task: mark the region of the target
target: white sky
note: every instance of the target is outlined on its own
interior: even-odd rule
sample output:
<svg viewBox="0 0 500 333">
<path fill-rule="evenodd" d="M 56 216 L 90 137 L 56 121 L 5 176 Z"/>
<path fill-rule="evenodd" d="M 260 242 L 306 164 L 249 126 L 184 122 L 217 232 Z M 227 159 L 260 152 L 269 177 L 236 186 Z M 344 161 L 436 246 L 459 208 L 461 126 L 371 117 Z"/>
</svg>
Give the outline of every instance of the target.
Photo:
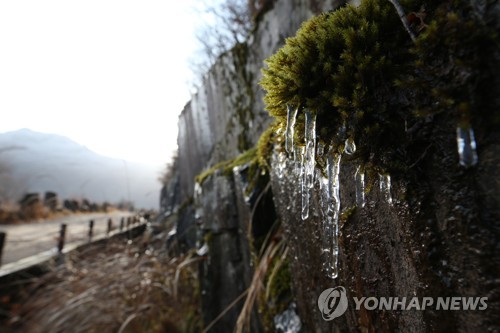
<svg viewBox="0 0 500 333">
<path fill-rule="evenodd" d="M 2 0 L 0 4 L 0 132 L 28 128 L 37 131 L 64 135 L 103 155 L 148 163 L 165 165 L 176 146 L 178 115 L 190 97 L 188 82 L 191 78 L 187 59 L 192 55 L 196 47 L 194 33 L 197 18 L 193 10 L 196 0 L 14 0 Z"/>
</svg>

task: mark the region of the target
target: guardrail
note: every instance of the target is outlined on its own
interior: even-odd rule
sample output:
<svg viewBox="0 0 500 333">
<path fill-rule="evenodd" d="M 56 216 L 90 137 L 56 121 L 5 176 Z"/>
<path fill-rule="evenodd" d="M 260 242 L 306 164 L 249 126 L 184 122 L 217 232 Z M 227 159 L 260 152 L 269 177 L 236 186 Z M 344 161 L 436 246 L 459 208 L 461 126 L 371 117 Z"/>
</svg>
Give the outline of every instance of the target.
<svg viewBox="0 0 500 333">
<path fill-rule="evenodd" d="M 58 231 L 54 231 L 42 233 L 37 233 L 36 235 L 19 237 L 14 239 L 8 239 L 8 232 L 4 231 L 0 231 L 0 267 L 2 267 L 2 260 L 7 239 L 10 244 L 15 243 L 35 243 L 41 239 L 54 240 L 53 247 L 60 254 L 64 252 L 68 244 L 75 245 L 87 244 L 99 240 L 111 237 L 117 234 L 128 232 L 140 225 L 147 223 L 147 220 L 138 216 L 130 216 L 128 217 L 121 217 L 119 224 L 115 225 L 112 218 L 103 219 L 102 224 L 98 224 L 93 218 L 88 221 L 87 232 L 80 224 L 74 225 L 69 225 L 66 223 L 61 223 Z M 129 232 L 128 236 L 129 240 L 133 236 Z M 70 233 L 75 230 L 81 230 L 76 233 Z M 16 263 L 12 262 L 8 265 Z M 70 234 L 70 239 L 67 238 Z"/>
</svg>

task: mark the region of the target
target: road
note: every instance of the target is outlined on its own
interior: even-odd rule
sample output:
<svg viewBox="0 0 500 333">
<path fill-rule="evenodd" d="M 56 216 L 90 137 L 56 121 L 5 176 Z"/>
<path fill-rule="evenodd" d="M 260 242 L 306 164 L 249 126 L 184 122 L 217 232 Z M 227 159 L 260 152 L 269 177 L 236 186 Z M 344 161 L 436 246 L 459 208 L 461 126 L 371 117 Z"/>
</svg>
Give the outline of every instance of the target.
<svg viewBox="0 0 500 333">
<path fill-rule="evenodd" d="M 105 234 L 107 230 L 107 221 L 111 217 L 114 229 L 119 227 L 121 217 L 133 216 L 133 213 L 116 211 L 108 213 L 98 213 L 80 214 L 61 217 L 46 221 L 15 225 L 0 225 L 0 231 L 6 232 L 6 241 L 4 247 L 1 263 L 2 265 L 14 262 L 27 257 L 38 254 L 42 252 L 56 249 L 59 236 L 60 227 L 62 223 L 67 224 L 66 236 L 66 240 L 65 244 L 70 244 L 78 242 L 88 241 L 89 221 L 94 219 L 94 236 Z"/>
</svg>

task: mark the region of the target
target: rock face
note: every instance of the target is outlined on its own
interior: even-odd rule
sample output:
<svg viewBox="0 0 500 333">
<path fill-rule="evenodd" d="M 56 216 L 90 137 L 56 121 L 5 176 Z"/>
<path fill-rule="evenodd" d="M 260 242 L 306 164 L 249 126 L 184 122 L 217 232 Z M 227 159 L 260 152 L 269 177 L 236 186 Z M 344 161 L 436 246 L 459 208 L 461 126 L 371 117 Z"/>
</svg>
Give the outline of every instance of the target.
<svg viewBox="0 0 500 333">
<path fill-rule="evenodd" d="M 357 208 L 340 221 L 339 277 L 334 281 L 327 278 L 322 270 L 322 252 L 321 241 L 322 226 L 317 183 L 310 206 L 310 217 L 304 222 L 301 218 L 300 182 L 292 172 L 294 166 L 289 161 L 285 170 L 286 176 L 280 178 L 272 172 L 272 186 L 279 217 L 284 223 L 291 257 L 293 289 L 301 319 L 309 331 L 331 332 L 339 329 L 343 332 L 358 330 L 375 331 L 442 332 L 448 331 L 475 332 L 498 329 L 498 321 L 494 313 L 499 304 L 494 295 L 498 294 L 498 240 L 500 187 L 498 183 L 487 183 L 485 174 L 500 160 L 492 157 L 500 152 L 498 137 L 490 142 L 484 141 L 481 155 L 484 160 L 476 170 L 465 170 L 458 166 L 453 124 L 445 122 L 434 127 L 433 141 L 436 146 L 411 173 L 392 176 L 392 204 L 389 204 L 380 189 L 378 177 L 373 180 L 373 187 L 366 197 L 366 206 L 361 209 Z M 340 285 L 346 288 L 348 297 L 414 297 L 451 297 L 488 297 L 489 302 L 487 311 L 379 311 L 355 310 L 354 304 L 350 304 L 345 315 L 329 322 L 323 320 L 315 301 L 324 289 Z M 340 183 L 341 211 L 345 213 L 356 206 L 354 174 L 357 166 L 355 161 L 341 162 Z"/>
<path fill-rule="evenodd" d="M 301 23 L 317 13 L 336 8 L 340 2 L 333 0 L 314 1 L 310 0 L 296 0 L 290 1 L 276 0 L 271 10 L 262 15 L 254 32 L 250 37 L 247 43 L 238 45 L 233 49 L 222 55 L 206 76 L 199 90 L 185 107 L 179 118 L 179 132 L 178 136 L 180 184 L 181 198 L 192 197 L 194 189 L 194 179 L 200 172 L 218 162 L 233 158 L 254 145 L 271 120 L 264 108 L 263 97 L 264 92 L 258 85 L 264 60 L 276 51 L 284 42 L 285 38 L 294 35 Z"/>
<path fill-rule="evenodd" d="M 414 332 L 466 332 L 495 331 L 500 329 L 497 317 L 500 287 L 498 278 L 500 214 L 500 183 L 495 179 L 500 159 L 500 136 L 481 121 L 473 124 L 477 137 L 479 164 L 467 170 L 458 164 L 455 122 L 449 115 L 441 114 L 424 123 L 414 135 L 418 145 L 405 152 L 412 165 L 406 171 L 392 174 L 392 190 L 381 191 L 382 183 L 377 173 L 366 173 L 365 207 L 356 206 L 356 183 L 354 175 L 360 161 L 343 157 L 340 165 L 339 276 L 332 281 L 322 269 L 325 263 L 322 243 L 323 223 L 319 185 L 316 179 L 311 195 L 309 218 L 301 219 L 301 186 L 292 158 L 281 161 L 273 156 L 270 177 L 252 174 L 248 163 L 229 170 L 215 170 L 196 186 L 195 177 L 216 163 L 233 158 L 255 145 L 264 128 L 271 122 L 262 102 L 263 93 L 258 86 L 263 61 L 283 44 L 285 37 L 293 35 L 300 24 L 315 12 L 336 8 L 336 2 L 276 0 L 272 9 L 260 17 L 257 28 L 248 41 L 223 55 L 208 74 L 200 90 L 185 107 L 179 119 L 179 155 L 176 181 L 179 193 L 177 203 L 185 203 L 179 211 L 178 236 L 196 228 L 198 253 L 207 258 L 200 263 L 200 285 L 205 325 L 213 324 L 209 331 L 218 332 L 233 331 L 243 306 L 244 294 L 259 268 L 255 266 L 255 245 L 271 231 L 276 220 L 281 222 L 286 242 L 291 284 L 294 302 L 283 301 L 283 306 L 275 306 L 282 315 L 274 316 L 275 326 L 270 328 L 262 313 L 255 312 L 249 324 L 252 332 L 280 330 L 284 327 L 293 327 L 292 332 L 363 332 L 395 331 Z M 401 310 L 357 309 L 352 297 L 404 297 L 415 298 L 434 297 L 488 297 L 486 311 Z M 317 299 L 325 289 L 343 285 L 350 303 L 345 314 L 330 321 L 323 320 Z M 499 109 L 500 85 L 497 78 L 490 87 L 492 99 L 483 104 L 493 110 Z M 194 246 L 195 239 L 184 239 L 186 246 Z M 285 317 L 291 317 L 289 326 L 278 321 Z M 295 306 L 301 321 L 290 315 Z M 162 197 L 168 198 L 171 194 L 167 188 Z"/>
</svg>

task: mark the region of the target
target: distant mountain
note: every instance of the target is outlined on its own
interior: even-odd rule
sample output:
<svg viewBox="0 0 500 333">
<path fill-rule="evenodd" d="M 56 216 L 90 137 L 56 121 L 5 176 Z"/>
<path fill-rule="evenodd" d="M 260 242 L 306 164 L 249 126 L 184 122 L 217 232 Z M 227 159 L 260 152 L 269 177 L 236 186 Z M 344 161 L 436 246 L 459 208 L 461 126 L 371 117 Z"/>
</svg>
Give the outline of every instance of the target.
<svg viewBox="0 0 500 333">
<path fill-rule="evenodd" d="M 0 134 L 0 171 L 5 164 L 9 169 L 0 179 L 0 186 L 14 194 L 18 197 L 26 192 L 38 192 L 53 191 L 58 193 L 60 198 L 79 198 L 84 197 L 97 202 L 116 202 L 130 199 L 139 208 L 157 208 L 159 204 L 160 185 L 157 179 L 159 175 L 160 170 L 152 166 L 102 156 L 75 142 L 63 136 L 41 133 L 25 129 Z"/>
</svg>

